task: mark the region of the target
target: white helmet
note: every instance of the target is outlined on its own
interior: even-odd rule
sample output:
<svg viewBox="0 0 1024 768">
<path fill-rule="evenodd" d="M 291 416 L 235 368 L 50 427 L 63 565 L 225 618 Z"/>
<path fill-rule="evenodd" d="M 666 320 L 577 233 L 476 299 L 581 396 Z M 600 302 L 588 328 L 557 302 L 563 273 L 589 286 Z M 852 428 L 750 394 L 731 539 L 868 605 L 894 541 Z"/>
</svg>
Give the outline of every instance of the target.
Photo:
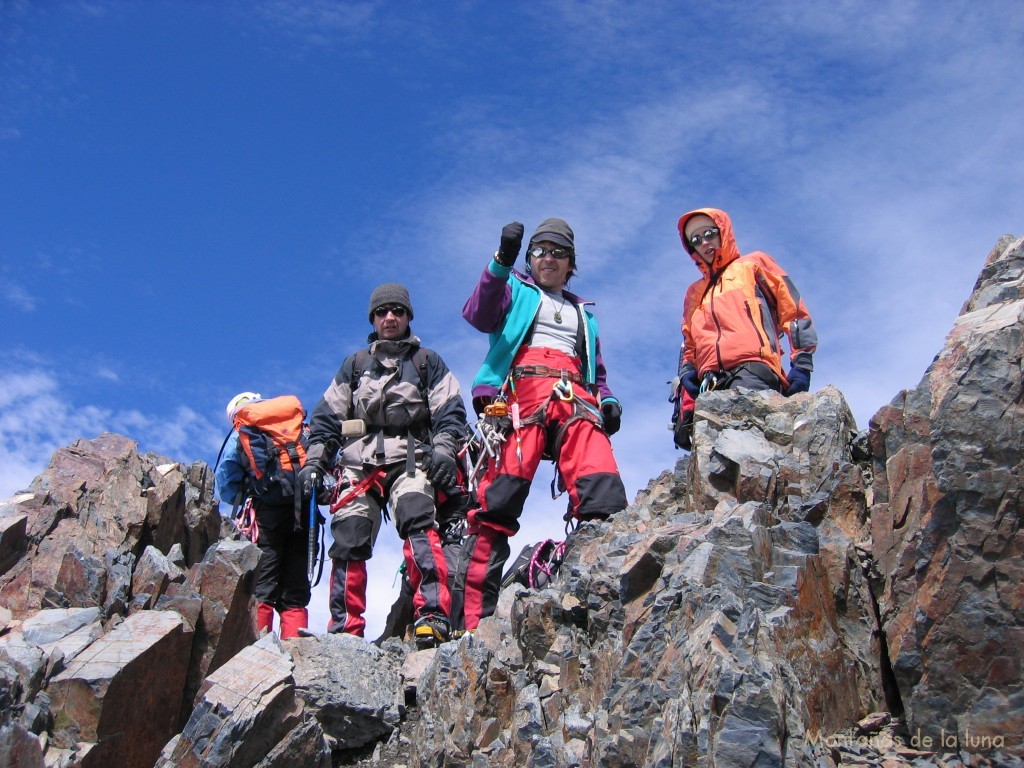
<svg viewBox="0 0 1024 768">
<path fill-rule="evenodd" d="M 260 394 L 246 391 L 238 394 L 231 399 L 227 405 L 226 411 L 229 421 L 233 421 L 236 410 L 245 404 L 245 403 L 262 399 Z"/>
</svg>

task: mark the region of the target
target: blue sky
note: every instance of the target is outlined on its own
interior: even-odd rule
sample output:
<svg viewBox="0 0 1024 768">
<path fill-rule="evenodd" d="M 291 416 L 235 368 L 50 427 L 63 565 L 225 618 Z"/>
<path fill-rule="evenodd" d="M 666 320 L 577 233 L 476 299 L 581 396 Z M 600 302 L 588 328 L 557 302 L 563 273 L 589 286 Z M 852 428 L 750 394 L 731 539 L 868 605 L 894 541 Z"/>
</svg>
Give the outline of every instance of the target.
<svg viewBox="0 0 1024 768">
<path fill-rule="evenodd" d="M 366 341 L 368 295 L 378 282 L 406 282 L 415 306 L 414 332 L 444 356 L 467 392 L 486 340 L 461 319 L 461 308 L 508 221 L 563 216 L 576 231 L 580 270 L 572 288 L 596 302 L 611 385 L 624 404 L 623 429 L 612 441 L 631 497 L 677 458 L 668 430 L 667 380 L 675 373 L 682 294 L 697 274 L 674 230 L 680 213 L 708 204 L 730 212 L 741 251 L 765 250 L 790 272 L 811 310 L 821 338 L 811 388 L 834 385 L 844 392 L 860 426 L 902 389 L 915 386 L 939 349 L 996 238 L 1024 230 L 1024 5 L 1016 1 L 714 3 L 646 2 L 165 2 L 0 2 L 0 499 L 28 485 L 58 446 L 110 429 L 175 459 L 213 461 L 226 429 L 223 406 L 235 392 L 295 393 L 312 409 L 344 357 Z M 550 464 L 543 464 L 514 548 L 540 537 L 561 538 L 564 500 L 549 500 Z M 399 558 L 398 535 L 386 531 L 371 563 L 370 634 L 381 627 Z M 323 621 L 326 600 L 319 592 L 313 603 L 314 626 Z"/>
</svg>

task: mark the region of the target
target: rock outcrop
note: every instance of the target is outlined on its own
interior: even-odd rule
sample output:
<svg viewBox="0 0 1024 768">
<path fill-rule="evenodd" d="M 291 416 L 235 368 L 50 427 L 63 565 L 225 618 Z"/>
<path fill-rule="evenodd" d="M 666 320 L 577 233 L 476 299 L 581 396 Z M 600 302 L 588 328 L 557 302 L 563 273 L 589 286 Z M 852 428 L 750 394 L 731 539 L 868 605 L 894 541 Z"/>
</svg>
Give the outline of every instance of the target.
<svg viewBox="0 0 1024 768">
<path fill-rule="evenodd" d="M 871 530 L 880 583 L 879 603 L 888 652 L 912 730 L 949 735 L 970 746 L 1019 741 L 1024 734 L 1024 502 L 1024 407 L 1022 403 L 1022 348 L 1024 344 L 1024 254 L 1021 240 L 1003 239 L 991 253 L 943 348 L 915 391 L 902 393 L 872 418 L 871 431 L 875 475 Z"/>
<path fill-rule="evenodd" d="M 222 523 L 212 491 L 212 472 L 201 462 L 186 467 L 154 454 L 140 455 L 133 440 L 106 433 L 57 451 L 49 467 L 26 492 L 0 504 L 1 529 L 18 534 L 4 537 L 0 561 L 11 564 L 0 578 L 0 600 L 4 606 L 0 647 L 0 738 L 18 758 L 11 765 L 151 766 L 192 712 L 195 694 L 206 677 L 256 639 L 251 614 L 252 575 L 259 558 L 258 549 L 250 543 L 222 538 Z"/>
<path fill-rule="evenodd" d="M 29 490 L 0 505 L 0 765 L 21 766 L 487 766 L 1024 766 L 1024 535 L 1021 531 L 1023 241 L 1006 238 L 993 251 L 943 348 L 915 390 L 901 393 L 859 433 L 841 393 L 832 387 L 791 398 L 743 391 L 706 393 L 697 400 L 692 453 L 651 481 L 630 507 L 609 521 L 585 523 L 569 537 L 562 567 L 544 590 L 510 586 L 477 631 L 432 651 L 418 652 L 397 639 L 375 646 L 350 637 L 256 638 L 250 585 L 259 552 L 217 517 L 208 467 L 139 454 L 132 440 L 109 434 L 62 449 Z"/>
<path fill-rule="evenodd" d="M 774 765 L 811 763 L 829 753 L 819 746 L 822 740 L 884 706 L 871 601 L 855 544 L 864 537 L 867 512 L 863 476 L 850 458 L 851 416 L 839 392 L 829 387 L 818 393 L 786 399 L 774 393 L 721 392 L 702 395 L 697 404 L 694 454 L 647 487 L 635 504 L 606 524 L 587 523 L 573 534 L 564 563 L 551 589 L 504 594 L 502 608 L 469 639 L 441 647 L 438 660 L 420 681 L 421 717 L 411 740 L 415 764 L 518 766 L 543 754 L 548 765 Z M 850 534 L 832 520 L 832 499 Z"/>
</svg>

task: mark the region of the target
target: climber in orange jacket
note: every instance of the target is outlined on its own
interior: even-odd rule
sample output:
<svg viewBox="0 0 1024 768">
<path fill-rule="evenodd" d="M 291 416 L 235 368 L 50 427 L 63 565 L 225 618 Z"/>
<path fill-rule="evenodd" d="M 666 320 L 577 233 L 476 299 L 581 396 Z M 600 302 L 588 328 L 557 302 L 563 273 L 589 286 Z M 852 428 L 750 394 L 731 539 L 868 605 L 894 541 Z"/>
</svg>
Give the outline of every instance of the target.
<svg viewBox="0 0 1024 768">
<path fill-rule="evenodd" d="M 685 295 L 682 322 L 683 339 L 679 361 L 679 383 L 674 400 L 679 403 L 673 417 L 675 441 L 680 448 L 689 449 L 693 402 L 701 391 L 739 387 L 757 390 L 772 389 L 788 396 L 808 391 L 818 337 L 806 307 L 790 277 L 768 254 L 758 251 L 740 255 L 729 216 L 722 210 L 703 208 L 686 213 L 677 221 L 681 241 L 703 276 L 691 285 Z M 789 373 L 783 371 L 781 337 L 787 335 L 791 351 Z"/>
</svg>

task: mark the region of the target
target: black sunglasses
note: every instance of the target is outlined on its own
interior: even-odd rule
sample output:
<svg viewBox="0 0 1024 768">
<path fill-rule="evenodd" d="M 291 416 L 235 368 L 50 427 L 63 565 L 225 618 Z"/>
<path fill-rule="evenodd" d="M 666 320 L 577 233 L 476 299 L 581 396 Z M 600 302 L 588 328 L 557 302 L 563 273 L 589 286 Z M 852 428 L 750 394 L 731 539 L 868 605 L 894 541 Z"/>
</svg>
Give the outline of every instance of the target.
<svg viewBox="0 0 1024 768">
<path fill-rule="evenodd" d="M 712 227 L 699 234 L 695 233 L 689 239 L 690 246 L 697 247 L 703 242 L 711 241 L 711 239 L 719 236 L 720 232 L 717 227 Z"/>
<path fill-rule="evenodd" d="M 383 305 L 374 309 L 373 314 L 379 318 L 384 318 L 389 312 L 397 318 L 404 317 L 407 313 L 407 308 L 401 305 Z"/>
<path fill-rule="evenodd" d="M 567 248 L 555 248 L 551 249 L 540 246 L 534 246 L 528 251 L 528 255 L 533 258 L 541 258 L 548 255 L 557 260 L 562 260 L 568 258 L 572 255 L 572 250 Z"/>
</svg>

